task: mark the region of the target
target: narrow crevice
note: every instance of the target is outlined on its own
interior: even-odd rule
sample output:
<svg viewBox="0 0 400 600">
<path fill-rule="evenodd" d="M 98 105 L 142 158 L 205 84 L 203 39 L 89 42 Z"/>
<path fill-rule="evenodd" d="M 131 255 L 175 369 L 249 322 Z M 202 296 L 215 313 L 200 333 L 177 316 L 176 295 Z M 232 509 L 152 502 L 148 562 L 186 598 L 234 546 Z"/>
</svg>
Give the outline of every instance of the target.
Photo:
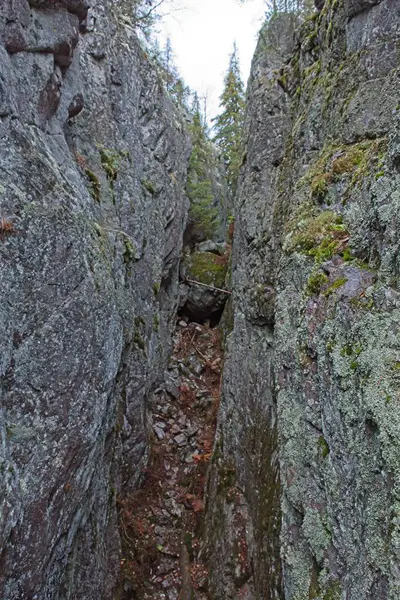
<svg viewBox="0 0 400 600">
<path fill-rule="evenodd" d="M 206 567 L 198 557 L 204 514 L 204 493 L 207 471 L 214 442 L 220 395 L 221 366 L 223 361 L 219 329 L 210 322 L 200 324 L 184 320 L 180 315 L 174 336 L 174 350 L 166 375 L 165 386 L 154 393 L 149 421 L 150 456 L 140 489 L 122 500 L 118 500 L 122 546 L 122 572 L 119 587 L 119 599 L 124 600 L 138 598 L 145 600 L 188 598 L 196 597 L 200 600 L 208 600 Z"/>
</svg>

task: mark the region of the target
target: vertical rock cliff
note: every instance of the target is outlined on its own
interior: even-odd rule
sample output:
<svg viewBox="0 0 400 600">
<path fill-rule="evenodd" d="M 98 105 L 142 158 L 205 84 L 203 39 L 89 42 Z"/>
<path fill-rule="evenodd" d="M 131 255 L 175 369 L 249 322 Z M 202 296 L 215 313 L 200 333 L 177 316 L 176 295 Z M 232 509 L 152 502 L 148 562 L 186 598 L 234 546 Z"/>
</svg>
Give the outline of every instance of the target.
<svg viewBox="0 0 400 600">
<path fill-rule="evenodd" d="M 178 267 L 187 210 L 184 192 L 189 143 L 180 118 L 140 46 L 129 19 L 116 0 L 91 1 L 89 10 L 84 0 L 4 0 L 0 8 L 0 466 L 0 597 L 7 600 L 112 599 L 119 561 L 116 498 L 135 488 L 147 455 L 146 407 L 153 389 L 161 381 L 170 345 L 170 331 L 178 300 Z"/>
<path fill-rule="evenodd" d="M 279 15 L 263 28 L 251 71 L 247 124 L 247 144 L 237 202 L 233 262 L 233 329 L 227 339 L 227 356 L 218 432 L 208 489 L 208 517 L 205 549 L 211 565 L 211 598 L 313 600 L 396 600 L 400 593 L 399 487 L 400 483 L 399 325 L 400 319 L 399 270 L 399 185 L 400 181 L 399 102 L 400 4 L 393 0 L 328 0 L 317 3 L 321 11 L 298 26 L 293 15 Z"/>
</svg>

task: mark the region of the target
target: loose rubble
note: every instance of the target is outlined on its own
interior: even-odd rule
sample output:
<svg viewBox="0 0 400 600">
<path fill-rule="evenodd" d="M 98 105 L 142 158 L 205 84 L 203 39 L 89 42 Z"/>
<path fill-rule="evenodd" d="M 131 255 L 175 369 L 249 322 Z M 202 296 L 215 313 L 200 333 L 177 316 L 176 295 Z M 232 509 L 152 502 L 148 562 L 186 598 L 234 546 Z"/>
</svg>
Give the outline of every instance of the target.
<svg viewBox="0 0 400 600">
<path fill-rule="evenodd" d="M 151 446 L 148 467 L 142 475 L 142 487 L 119 504 L 123 549 L 121 565 L 124 574 L 121 598 L 140 598 L 144 600 L 180 600 L 196 598 L 200 600 L 207 600 L 207 569 L 198 559 L 199 541 L 199 528 L 204 509 L 203 499 L 207 468 L 213 444 L 220 393 L 220 378 L 222 359 L 219 330 L 191 322 L 179 321 L 174 340 L 174 352 L 166 376 L 165 386 L 154 394 L 151 422 Z"/>
</svg>

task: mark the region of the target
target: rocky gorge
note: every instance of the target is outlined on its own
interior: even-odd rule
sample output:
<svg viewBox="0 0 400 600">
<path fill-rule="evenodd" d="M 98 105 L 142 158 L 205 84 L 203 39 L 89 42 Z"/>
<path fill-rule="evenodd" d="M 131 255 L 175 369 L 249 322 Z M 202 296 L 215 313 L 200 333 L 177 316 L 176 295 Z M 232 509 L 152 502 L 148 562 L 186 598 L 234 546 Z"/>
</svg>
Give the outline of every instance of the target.
<svg viewBox="0 0 400 600">
<path fill-rule="evenodd" d="M 397 600 L 400 594 L 399 294 L 400 72 L 400 3 L 396 0 L 317 0 L 314 14 L 302 19 L 295 13 L 276 14 L 261 29 L 249 82 L 244 150 L 230 243 L 203 242 L 190 254 L 182 254 L 189 207 L 185 189 L 191 145 L 184 113 L 175 106 L 137 36 L 123 0 L 3 0 L 0 13 L 0 600 L 178 600 Z M 220 319 L 224 365 L 215 328 Z"/>
</svg>

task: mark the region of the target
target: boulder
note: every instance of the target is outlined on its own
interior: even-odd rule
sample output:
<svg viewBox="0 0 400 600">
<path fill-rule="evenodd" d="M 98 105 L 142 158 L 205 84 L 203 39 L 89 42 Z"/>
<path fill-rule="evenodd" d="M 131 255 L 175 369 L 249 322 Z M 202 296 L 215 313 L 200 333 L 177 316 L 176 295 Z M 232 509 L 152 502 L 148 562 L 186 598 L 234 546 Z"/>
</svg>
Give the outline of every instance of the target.
<svg viewBox="0 0 400 600">
<path fill-rule="evenodd" d="M 202 321 L 223 310 L 223 308 L 229 294 L 223 291 L 226 287 L 226 278 L 228 265 L 226 256 L 221 256 L 212 252 L 205 252 L 198 250 L 185 258 L 183 264 L 183 275 L 185 292 L 187 292 L 186 301 L 182 310 L 192 319 L 196 321 Z"/>
</svg>

